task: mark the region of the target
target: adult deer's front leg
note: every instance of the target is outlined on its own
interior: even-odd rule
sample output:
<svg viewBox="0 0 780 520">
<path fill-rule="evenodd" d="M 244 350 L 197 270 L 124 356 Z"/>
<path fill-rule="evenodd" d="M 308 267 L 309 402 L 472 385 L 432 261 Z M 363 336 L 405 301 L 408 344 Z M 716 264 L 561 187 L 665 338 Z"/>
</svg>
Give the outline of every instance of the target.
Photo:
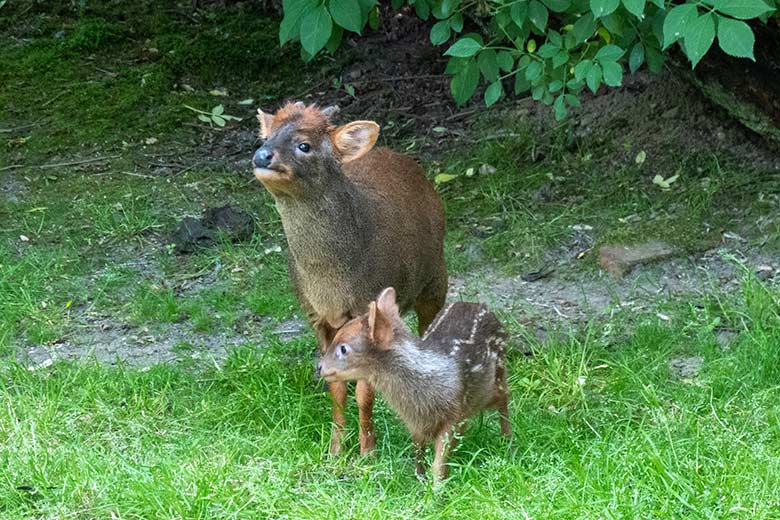
<svg viewBox="0 0 780 520">
<path fill-rule="evenodd" d="M 374 390 L 366 380 L 358 380 L 356 387 L 356 397 L 359 413 L 359 435 L 360 451 L 361 455 L 371 454 L 374 449 L 376 441 L 375 436 L 373 420 Z"/>
<path fill-rule="evenodd" d="M 330 382 L 328 386 L 332 404 L 332 414 L 333 426 L 329 451 L 331 455 L 339 455 L 343 439 L 346 433 L 346 421 L 344 413 L 346 407 L 347 393 L 347 387 L 346 382 Z M 324 352 L 332 340 L 335 334 L 335 329 L 328 324 L 327 321 L 319 319 L 312 319 L 318 342 L 320 352 Z"/>
<path fill-rule="evenodd" d="M 332 409 L 333 427 L 330 445 L 330 455 L 337 455 L 340 453 L 342 441 L 346 431 L 346 420 L 344 415 L 344 411 L 346 406 L 347 392 L 347 387 L 345 382 L 331 382 L 329 385 L 329 390 L 332 402 Z"/>
</svg>

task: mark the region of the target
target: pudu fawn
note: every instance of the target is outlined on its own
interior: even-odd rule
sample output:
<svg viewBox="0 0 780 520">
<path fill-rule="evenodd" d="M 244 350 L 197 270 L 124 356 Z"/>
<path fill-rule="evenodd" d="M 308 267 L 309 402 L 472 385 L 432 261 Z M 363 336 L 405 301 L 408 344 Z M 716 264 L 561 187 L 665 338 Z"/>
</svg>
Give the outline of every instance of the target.
<svg viewBox="0 0 780 520">
<path fill-rule="evenodd" d="M 397 288 L 400 312 L 413 308 L 417 312 L 421 334 L 444 305 L 447 287 L 447 274 L 443 254 L 444 218 L 442 202 L 417 161 L 384 148 L 373 149 L 380 127 L 372 121 L 357 121 L 338 127 L 330 123 L 337 107 L 321 109 L 298 102 L 285 104 L 274 116 L 258 111 L 264 145 L 254 153 L 254 175 L 274 197 L 289 247 L 289 273 L 300 303 L 315 331 L 321 352 L 329 345 L 337 329 L 350 319 L 365 312 L 369 303 L 383 287 L 392 286 Z M 356 394 L 359 411 L 361 453 L 369 453 L 375 446 L 373 419 L 374 392 L 368 383 L 358 380 Z M 330 447 L 331 453 L 338 455 L 345 430 L 346 383 L 334 380 L 329 385 L 332 401 L 334 427 Z"/>
<path fill-rule="evenodd" d="M 455 442 L 454 436 L 465 419 L 480 411 L 493 408 L 499 410 L 501 431 L 508 439 L 511 435 L 511 427 L 508 421 L 508 390 L 505 371 L 505 354 L 506 336 L 499 321 L 484 305 L 460 302 L 449 305 L 441 312 L 421 339 L 409 332 L 401 318 L 394 288 L 386 288 L 375 302 L 370 303 L 368 313 L 351 320 L 338 331 L 317 367 L 318 372 L 326 381 L 366 380 L 383 395 L 389 406 L 396 411 L 409 430 L 416 446 L 418 475 L 424 474 L 423 458 L 426 444 L 435 441 L 435 454 L 432 470 L 435 480 L 447 477 L 447 457 Z"/>
</svg>

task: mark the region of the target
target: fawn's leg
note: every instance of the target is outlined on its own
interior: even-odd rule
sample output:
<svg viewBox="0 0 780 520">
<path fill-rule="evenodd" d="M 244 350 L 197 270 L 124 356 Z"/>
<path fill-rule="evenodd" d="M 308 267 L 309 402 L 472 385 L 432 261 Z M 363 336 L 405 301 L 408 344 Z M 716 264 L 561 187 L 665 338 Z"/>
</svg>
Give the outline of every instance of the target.
<svg viewBox="0 0 780 520">
<path fill-rule="evenodd" d="M 432 469 L 434 483 L 438 483 L 446 479 L 448 474 L 447 462 L 449 455 L 454 448 L 456 441 L 455 436 L 456 430 L 451 423 L 447 423 L 436 437 L 434 450 L 435 454 Z"/>
<path fill-rule="evenodd" d="M 497 394 L 495 399 L 496 405 L 499 415 L 501 433 L 507 440 L 511 440 L 512 428 L 509 419 L 508 403 L 509 399 L 509 392 L 506 378 L 505 369 L 502 367 L 497 367 L 496 374 L 496 386 Z"/>
<path fill-rule="evenodd" d="M 345 382 L 336 381 L 328 384 L 330 394 L 332 403 L 332 409 L 333 427 L 330 445 L 330 455 L 339 455 L 343 438 L 346 432 L 346 420 L 344 414 L 347 396 L 347 386 Z"/>
<path fill-rule="evenodd" d="M 366 380 L 358 380 L 356 386 L 356 397 L 359 413 L 359 437 L 360 451 L 361 455 L 369 454 L 374 450 L 376 441 L 375 436 L 373 420 L 374 390 Z"/>
<path fill-rule="evenodd" d="M 425 458 L 425 442 L 414 441 L 416 473 L 419 478 L 424 478 L 426 473 Z"/>
</svg>

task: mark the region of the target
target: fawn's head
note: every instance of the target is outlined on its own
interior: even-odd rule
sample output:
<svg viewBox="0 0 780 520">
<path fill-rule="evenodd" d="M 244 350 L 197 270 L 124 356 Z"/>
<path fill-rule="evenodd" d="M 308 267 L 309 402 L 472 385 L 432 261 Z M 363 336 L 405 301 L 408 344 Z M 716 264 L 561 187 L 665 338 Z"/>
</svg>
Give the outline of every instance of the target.
<svg viewBox="0 0 780 520">
<path fill-rule="evenodd" d="M 395 290 L 391 287 L 383 290 L 376 301 L 371 302 L 367 313 L 351 320 L 341 327 L 323 354 L 317 367 L 318 374 L 327 381 L 342 381 L 366 378 L 377 369 L 384 352 L 391 349 L 398 335 L 404 326 L 396 300 Z"/>
<path fill-rule="evenodd" d="M 342 175 L 340 165 L 361 157 L 373 147 L 378 137 L 379 126 L 373 121 L 357 121 L 338 127 L 333 126 L 330 119 L 339 110 L 335 106 L 321 109 L 314 105 L 305 106 L 302 102 L 288 103 L 272 115 L 258 109 L 258 117 L 261 127 L 260 137 L 266 141 L 253 155 L 254 175 L 271 193 L 292 195 L 316 192 L 318 187 L 324 186 L 336 176 Z"/>
</svg>

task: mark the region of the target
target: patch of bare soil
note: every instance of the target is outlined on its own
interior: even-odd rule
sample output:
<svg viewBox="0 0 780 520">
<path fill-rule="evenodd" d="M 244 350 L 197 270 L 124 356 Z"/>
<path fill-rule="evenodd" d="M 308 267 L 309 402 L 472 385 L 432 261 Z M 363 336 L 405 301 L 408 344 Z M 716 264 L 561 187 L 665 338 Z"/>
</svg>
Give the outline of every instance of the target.
<svg viewBox="0 0 780 520">
<path fill-rule="evenodd" d="M 568 333 L 589 322 L 610 317 L 620 313 L 640 313 L 657 312 L 664 303 L 685 298 L 694 301 L 713 294 L 731 293 L 739 289 L 746 273 L 751 272 L 766 282 L 780 285 L 780 262 L 776 256 L 760 250 L 736 245 L 725 246 L 696 255 L 666 260 L 636 269 L 619 281 L 603 270 L 593 273 L 575 273 L 564 265 L 549 276 L 533 281 L 525 281 L 522 276 L 506 277 L 492 269 L 487 269 L 459 277 L 452 277 L 448 300 L 478 300 L 510 313 L 540 341 L 545 341 L 553 329 Z M 660 320 L 672 320 L 669 316 L 659 313 Z"/>
<path fill-rule="evenodd" d="M 12 204 L 17 203 L 24 197 L 28 190 L 27 185 L 10 172 L 4 172 L 0 174 L 0 201 L 6 203 Z"/>
<path fill-rule="evenodd" d="M 137 326 L 118 320 L 115 316 L 84 314 L 78 318 L 79 323 L 69 334 L 50 345 L 40 344 L 28 344 L 17 351 L 17 360 L 31 369 L 47 366 L 57 360 L 90 360 L 109 365 L 125 364 L 129 366 L 144 367 L 160 363 L 174 363 L 221 364 L 232 349 L 243 346 L 261 346 L 269 339 L 265 336 L 247 335 L 231 332 L 215 332 L 205 333 L 196 331 L 187 323 L 160 324 L 154 327 Z M 294 318 L 280 324 L 268 333 L 284 342 L 304 334 L 307 329 L 307 323 Z"/>
</svg>

